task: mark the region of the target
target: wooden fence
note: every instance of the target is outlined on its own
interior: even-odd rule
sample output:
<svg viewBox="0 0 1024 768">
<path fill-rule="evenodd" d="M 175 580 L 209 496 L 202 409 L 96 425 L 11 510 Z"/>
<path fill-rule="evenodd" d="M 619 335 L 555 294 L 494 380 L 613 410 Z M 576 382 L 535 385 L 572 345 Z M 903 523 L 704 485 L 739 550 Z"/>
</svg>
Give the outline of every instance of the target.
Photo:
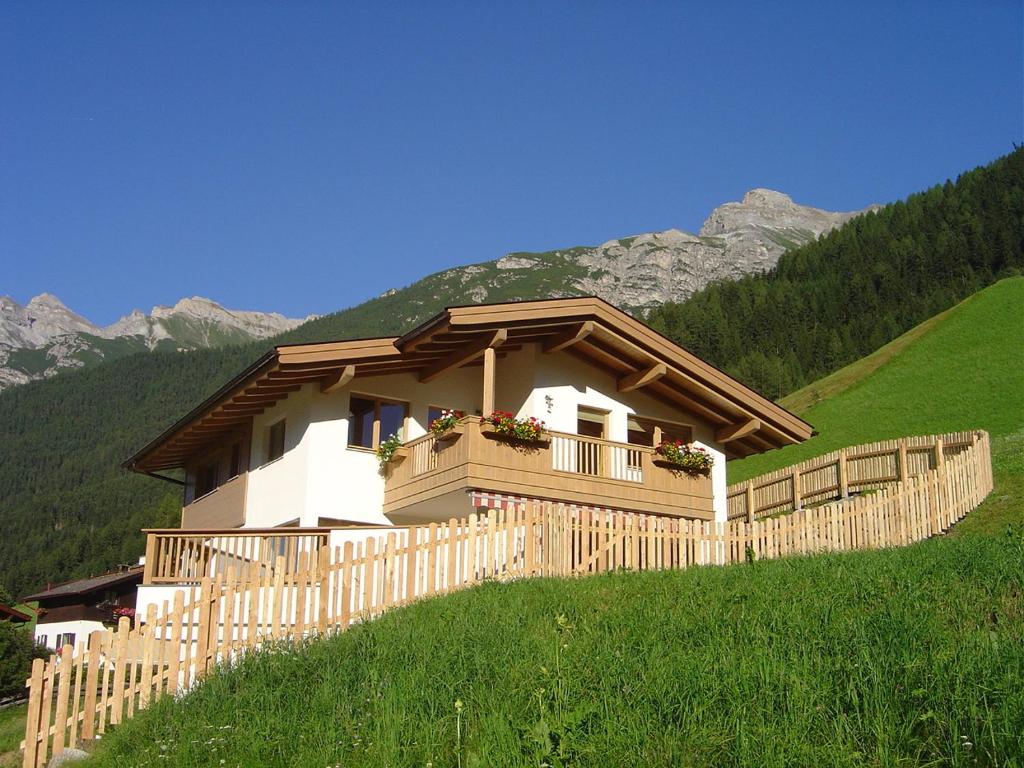
<svg viewBox="0 0 1024 768">
<path fill-rule="evenodd" d="M 94 632 L 76 648 L 69 645 L 48 660 L 35 660 L 32 668 L 23 765 L 37 767 L 67 747 L 95 738 L 163 695 L 187 690 L 218 664 L 269 641 L 301 638 L 335 632 L 414 600 L 459 589 L 490 579 L 581 575 L 621 569 L 638 570 L 673 569 L 799 554 L 905 545 L 943 532 L 982 502 L 992 486 L 988 435 L 972 432 L 962 452 L 938 459 L 937 466 L 873 492 L 771 518 L 714 523 L 630 513 L 588 511 L 565 505 L 537 504 L 393 532 L 361 542 L 279 554 L 271 568 L 236 568 L 232 563 L 216 576 L 182 588 L 158 611 L 154 604 L 134 624 L 123 617 L 116 629 Z"/>
<path fill-rule="evenodd" d="M 979 432 L 958 432 L 943 435 L 902 438 L 845 448 L 731 486 L 727 490 L 729 520 L 743 518 L 748 522 L 832 500 L 844 499 L 857 492 L 883 488 L 940 467 L 944 461 L 970 448 L 979 438 Z"/>
</svg>

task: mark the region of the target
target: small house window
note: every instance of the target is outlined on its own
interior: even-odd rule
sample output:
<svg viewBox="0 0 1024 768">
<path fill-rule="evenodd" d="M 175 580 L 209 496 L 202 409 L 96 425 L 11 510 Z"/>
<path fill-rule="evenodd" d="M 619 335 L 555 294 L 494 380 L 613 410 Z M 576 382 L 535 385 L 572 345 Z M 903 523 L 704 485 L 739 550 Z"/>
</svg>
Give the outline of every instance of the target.
<svg viewBox="0 0 1024 768">
<path fill-rule="evenodd" d="M 48 635 L 44 634 L 36 635 L 35 643 L 41 646 L 47 647 L 48 643 Z"/>
<path fill-rule="evenodd" d="M 59 651 L 65 645 L 75 645 L 76 633 L 61 633 L 57 635 L 56 647 Z"/>
<path fill-rule="evenodd" d="M 286 421 L 282 419 L 271 426 L 268 431 L 268 435 L 266 457 L 266 461 L 270 462 L 282 457 L 285 451 L 285 439 Z"/>
<path fill-rule="evenodd" d="M 350 399 L 350 412 L 348 446 L 372 449 L 376 449 L 382 440 L 393 434 L 404 440 L 405 422 L 408 412 L 408 404 L 371 397 L 352 395 Z"/>
<path fill-rule="evenodd" d="M 196 470 L 195 495 L 197 498 L 213 491 L 218 487 L 218 468 L 216 463 L 202 465 Z"/>
<path fill-rule="evenodd" d="M 241 461 L 241 442 L 237 442 L 232 445 L 230 457 L 229 470 L 229 479 L 238 476 L 242 472 Z"/>
</svg>

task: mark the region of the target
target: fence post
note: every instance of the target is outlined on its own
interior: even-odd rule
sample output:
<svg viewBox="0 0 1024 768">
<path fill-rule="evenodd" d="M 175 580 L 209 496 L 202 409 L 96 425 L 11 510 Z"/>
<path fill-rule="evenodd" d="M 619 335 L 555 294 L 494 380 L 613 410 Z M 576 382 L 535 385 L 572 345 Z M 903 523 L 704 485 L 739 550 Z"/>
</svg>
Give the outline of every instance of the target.
<svg viewBox="0 0 1024 768">
<path fill-rule="evenodd" d="M 754 493 L 753 480 L 747 482 L 746 487 L 746 492 L 745 496 L 746 500 L 746 519 L 747 523 L 753 523 L 755 518 Z"/>
<path fill-rule="evenodd" d="M 792 470 L 792 489 L 794 510 L 798 511 L 802 509 L 802 498 L 800 472 L 799 468 L 795 467 Z"/>
<path fill-rule="evenodd" d="M 898 478 L 901 483 L 905 483 L 908 479 L 909 473 L 907 454 L 907 442 L 905 438 L 901 438 L 898 442 Z"/>
<path fill-rule="evenodd" d="M 839 451 L 837 470 L 839 490 L 840 497 L 846 500 L 849 496 L 847 461 L 846 449 L 844 448 Z"/>
<path fill-rule="evenodd" d="M 23 761 L 23 767 L 28 768 L 34 768 L 37 763 L 37 752 L 39 739 L 41 706 L 43 697 L 43 675 L 45 663 L 43 659 L 35 658 L 32 663 L 31 676 L 27 682 L 29 692 Z"/>
</svg>

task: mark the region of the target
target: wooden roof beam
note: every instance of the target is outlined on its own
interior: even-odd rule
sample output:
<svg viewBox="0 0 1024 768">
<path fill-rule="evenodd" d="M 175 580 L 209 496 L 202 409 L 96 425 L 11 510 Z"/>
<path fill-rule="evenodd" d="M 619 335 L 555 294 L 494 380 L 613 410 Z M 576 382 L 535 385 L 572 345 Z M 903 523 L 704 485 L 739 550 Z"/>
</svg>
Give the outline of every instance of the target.
<svg viewBox="0 0 1024 768">
<path fill-rule="evenodd" d="M 640 370 L 619 379 L 617 387 L 619 392 L 630 392 L 648 385 L 664 377 L 667 373 L 667 364 L 659 362 Z"/>
<path fill-rule="evenodd" d="M 720 428 L 715 433 L 715 441 L 721 443 L 726 443 L 744 438 L 751 435 L 756 432 L 761 428 L 761 423 L 759 419 L 755 418 L 751 418 Z"/>
<path fill-rule="evenodd" d="M 345 366 L 335 375 L 321 381 L 320 389 L 321 393 L 328 394 L 333 392 L 349 384 L 356 375 L 356 365 L 352 364 Z"/>
<path fill-rule="evenodd" d="M 429 367 L 420 374 L 419 381 L 423 383 L 429 382 L 448 371 L 459 367 L 480 357 L 486 349 L 499 347 L 507 341 L 508 333 L 507 329 L 499 329 L 492 334 L 488 334 L 477 341 L 453 352 L 452 354 Z"/>
<path fill-rule="evenodd" d="M 552 338 L 545 343 L 542 348 L 544 353 L 553 353 L 567 349 L 591 335 L 594 331 L 595 326 L 593 321 L 586 321 Z"/>
</svg>

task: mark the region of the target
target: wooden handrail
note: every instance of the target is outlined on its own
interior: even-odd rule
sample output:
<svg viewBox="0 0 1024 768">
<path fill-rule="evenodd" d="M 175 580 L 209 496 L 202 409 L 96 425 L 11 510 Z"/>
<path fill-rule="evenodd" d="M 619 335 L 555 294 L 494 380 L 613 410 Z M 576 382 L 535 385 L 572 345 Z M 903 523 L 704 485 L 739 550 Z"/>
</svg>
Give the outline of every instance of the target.
<svg viewBox="0 0 1024 768">
<path fill-rule="evenodd" d="M 949 434 L 893 439 L 848 447 L 729 486 L 726 493 L 730 519 L 744 518 L 751 521 L 766 514 L 776 514 L 800 507 L 805 503 L 815 504 L 845 497 L 851 490 L 874 486 L 880 487 L 904 480 L 942 463 L 947 452 L 963 450 L 974 445 L 980 432 L 959 432 Z M 944 453 L 921 466 L 920 454 L 935 454 L 938 449 Z M 915 462 L 918 468 L 912 471 Z"/>
</svg>

